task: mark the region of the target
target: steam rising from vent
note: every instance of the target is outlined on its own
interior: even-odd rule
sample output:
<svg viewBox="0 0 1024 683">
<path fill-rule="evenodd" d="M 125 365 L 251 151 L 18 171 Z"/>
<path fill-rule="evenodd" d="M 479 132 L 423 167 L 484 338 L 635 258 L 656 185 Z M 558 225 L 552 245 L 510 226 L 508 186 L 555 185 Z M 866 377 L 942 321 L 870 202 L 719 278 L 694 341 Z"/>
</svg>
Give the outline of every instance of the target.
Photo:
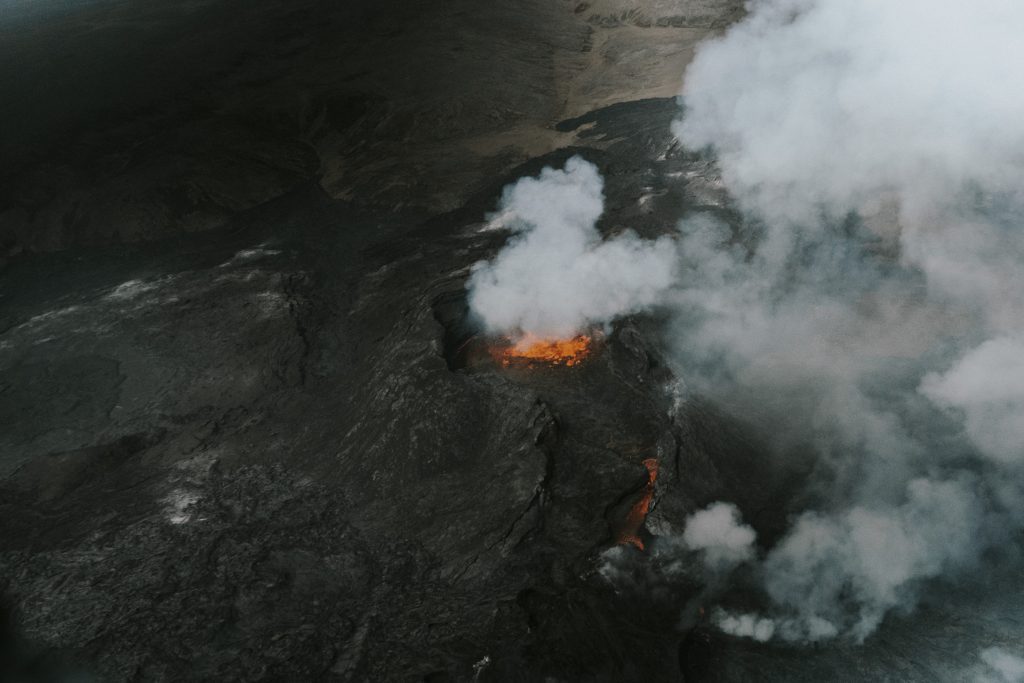
<svg viewBox="0 0 1024 683">
<path fill-rule="evenodd" d="M 840 635 L 862 641 L 893 608 L 911 608 L 924 581 L 977 569 L 982 553 L 1007 550 L 1018 541 L 1024 515 L 1024 296 L 1024 91 L 1017 73 L 1024 60 L 1024 4 L 1009 0 L 982 0 L 970 4 L 912 0 L 751 0 L 747 17 L 721 38 L 701 47 L 686 76 L 684 116 L 673 129 L 688 148 L 714 148 L 724 181 L 747 216 L 757 219 L 736 227 L 697 215 L 682 223 L 683 290 L 678 296 L 677 360 L 690 388 L 766 425 L 774 458 L 782 466 L 810 447 L 816 455 L 815 477 L 808 484 L 820 509 L 802 514 L 761 565 L 768 616 L 724 615 L 717 621 L 735 633 L 809 641 Z"/>
<path fill-rule="evenodd" d="M 748 638 L 761 642 L 765 642 L 771 639 L 775 632 L 775 624 L 772 620 L 752 614 L 738 613 L 731 613 L 717 607 L 712 613 L 712 621 L 721 631 L 737 637 Z"/>
<path fill-rule="evenodd" d="M 741 523 L 740 513 L 735 505 L 719 502 L 693 514 L 688 518 L 682 538 L 683 544 L 690 549 L 703 551 L 705 564 L 712 570 L 724 570 L 751 559 L 754 554 L 754 542 L 757 536 L 752 528 Z"/>
<path fill-rule="evenodd" d="M 468 283 L 470 306 L 489 333 L 518 336 L 527 334 L 546 339 L 567 339 L 590 327 L 608 324 L 616 317 L 656 305 L 674 280 L 676 259 L 673 240 L 665 237 L 649 242 L 628 231 L 604 242 L 595 226 L 604 209 L 603 181 L 596 167 L 579 157 L 572 157 L 561 171 L 546 167 L 537 178 L 524 178 L 505 189 L 499 213 L 507 227 L 517 233 L 492 261 L 476 263 Z"/>
</svg>

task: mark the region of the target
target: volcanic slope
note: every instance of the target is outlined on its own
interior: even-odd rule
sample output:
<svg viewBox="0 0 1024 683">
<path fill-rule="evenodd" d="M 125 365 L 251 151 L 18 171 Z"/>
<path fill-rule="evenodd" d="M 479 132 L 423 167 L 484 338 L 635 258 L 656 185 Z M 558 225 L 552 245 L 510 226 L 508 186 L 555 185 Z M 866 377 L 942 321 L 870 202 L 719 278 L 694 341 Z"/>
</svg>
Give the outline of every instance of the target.
<svg viewBox="0 0 1024 683">
<path fill-rule="evenodd" d="M 602 681 L 679 675 L 677 610 L 696 585 L 679 584 L 677 600 L 653 606 L 619 594 L 597 574 L 600 551 L 614 544 L 631 509 L 645 493 L 649 457 L 663 462 L 658 494 L 684 514 L 724 493 L 719 474 L 671 416 L 670 374 L 659 360 L 653 319 L 622 320 L 579 365 L 523 367 L 464 363 L 453 349 L 474 333 L 465 317 L 464 286 L 468 265 L 495 252 L 506 236 L 487 229 L 486 217 L 504 183 L 579 153 L 599 164 L 608 179 L 609 210 L 602 229 L 609 233 L 628 225 L 650 238 L 673 227 L 665 217 L 713 192 L 700 178 L 670 187 L 658 179 L 707 161 L 674 148 L 666 130 L 676 103 L 668 98 L 612 107 L 561 128 L 586 127 L 584 143 L 518 167 L 456 212 L 433 218 L 411 213 L 382 215 L 330 198 L 314 183 L 235 218 L 230 229 L 132 247 L 98 247 L 17 260 L 0 275 L 7 298 L 0 339 L 0 367 L 7 383 L 0 405 L 8 430 L 3 433 L 2 573 L 24 633 L 43 652 L 64 652 L 72 663 L 110 680 L 250 680 L 263 677 L 353 680 L 535 679 L 547 675 Z"/>
</svg>

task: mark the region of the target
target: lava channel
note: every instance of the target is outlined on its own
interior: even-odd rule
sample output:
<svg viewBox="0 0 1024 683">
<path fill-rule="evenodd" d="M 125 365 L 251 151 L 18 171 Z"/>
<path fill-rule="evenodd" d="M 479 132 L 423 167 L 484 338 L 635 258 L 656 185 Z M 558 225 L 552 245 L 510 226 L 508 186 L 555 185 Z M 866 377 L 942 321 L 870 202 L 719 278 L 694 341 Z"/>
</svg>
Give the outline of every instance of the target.
<svg viewBox="0 0 1024 683">
<path fill-rule="evenodd" d="M 649 458 L 642 461 L 648 472 L 648 480 L 641 498 L 632 506 L 616 539 L 618 544 L 629 544 L 641 550 L 645 550 L 645 545 L 639 534 L 646 520 L 653 498 L 659 466 L 657 458 Z"/>
</svg>

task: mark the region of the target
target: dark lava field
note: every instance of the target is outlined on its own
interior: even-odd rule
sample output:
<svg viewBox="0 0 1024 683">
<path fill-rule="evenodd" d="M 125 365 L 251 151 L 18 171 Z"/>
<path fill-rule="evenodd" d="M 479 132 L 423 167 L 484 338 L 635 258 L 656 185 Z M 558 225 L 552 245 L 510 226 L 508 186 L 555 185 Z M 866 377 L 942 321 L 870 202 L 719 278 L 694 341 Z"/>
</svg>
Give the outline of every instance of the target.
<svg viewBox="0 0 1024 683">
<path fill-rule="evenodd" d="M 729 638 L 707 625 L 701 601 L 707 587 L 698 562 L 674 569 L 677 580 L 622 589 L 601 576 L 601 553 L 619 545 L 640 573 L 663 571 L 644 549 L 656 535 L 678 529 L 688 514 L 719 499 L 735 502 L 765 543 L 783 533 L 803 470 L 769 471 L 745 422 L 699 400 L 676 406 L 666 389 L 675 379 L 663 355 L 664 320 L 657 311 L 618 319 L 578 366 L 504 366 L 488 356 L 466 305 L 466 281 L 471 265 L 494 255 L 509 235 L 488 222 L 506 184 L 580 154 L 604 175 L 607 209 L 598 226 L 605 236 L 630 228 L 646 238 L 667 234 L 688 211 L 739 223 L 710 157 L 681 147 L 670 132 L 682 75 L 695 44 L 743 15 L 737 1 L 328 2 L 324 0 L 94 0 L 80 3 L 14 2 L 0 5 L 0 580 L 3 616 L 0 679 L 14 681 L 573 681 L 946 680 L 939 652 L 974 652 L 960 635 L 999 621 L 1000 604 L 972 612 L 944 602 L 892 620 L 865 646 L 784 647 Z"/>
</svg>

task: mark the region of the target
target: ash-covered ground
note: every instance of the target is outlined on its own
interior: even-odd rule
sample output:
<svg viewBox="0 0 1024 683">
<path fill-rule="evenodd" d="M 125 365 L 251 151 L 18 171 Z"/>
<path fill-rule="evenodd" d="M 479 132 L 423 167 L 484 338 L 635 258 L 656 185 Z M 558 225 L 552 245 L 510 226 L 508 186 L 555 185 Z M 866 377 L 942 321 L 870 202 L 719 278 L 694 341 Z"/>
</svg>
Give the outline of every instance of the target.
<svg viewBox="0 0 1024 683">
<path fill-rule="evenodd" d="M 579 154 L 604 176 L 606 208 L 598 227 L 605 236 L 630 228 L 646 239 L 668 234 L 688 212 L 741 224 L 709 156 L 682 148 L 671 134 L 680 79 L 695 44 L 741 16 L 740 2 L 690 2 L 346 3 L 209 0 L 189 3 L 95 1 L 78 5 L 13 3 L 0 9 L 3 98 L 0 137 L 0 234 L 5 252 L 0 285 L 0 575 L 7 624 L 0 647 L 0 675 L 16 680 L 179 681 L 584 681 L 967 680 L 979 648 L 1020 636 L 1024 600 L 1013 576 L 928 600 L 914 614 L 892 616 L 864 645 L 780 646 L 727 637 L 711 626 L 702 603 L 712 588 L 696 554 L 676 556 L 670 569 L 656 562 L 657 536 L 679 533 L 688 515 L 717 500 L 734 502 L 765 545 L 779 538 L 797 507 L 807 463 L 771 467 L 752 425 L 706 401 L 676 401 L 660 311 L 620 318 L 578 366 L 505 367 L 471 351 L 486 343 L 468 311 L 465 286 L 473 263 L 493 256 L 509 236 L 489 219 L 506 185 Z M 632 509 L 649 493 L 649 459 L 660 467 L 639 545 L 622 544 Z M 606 551 L 614 547 L 635 578 L 609 581 Z"/>
</svg>

